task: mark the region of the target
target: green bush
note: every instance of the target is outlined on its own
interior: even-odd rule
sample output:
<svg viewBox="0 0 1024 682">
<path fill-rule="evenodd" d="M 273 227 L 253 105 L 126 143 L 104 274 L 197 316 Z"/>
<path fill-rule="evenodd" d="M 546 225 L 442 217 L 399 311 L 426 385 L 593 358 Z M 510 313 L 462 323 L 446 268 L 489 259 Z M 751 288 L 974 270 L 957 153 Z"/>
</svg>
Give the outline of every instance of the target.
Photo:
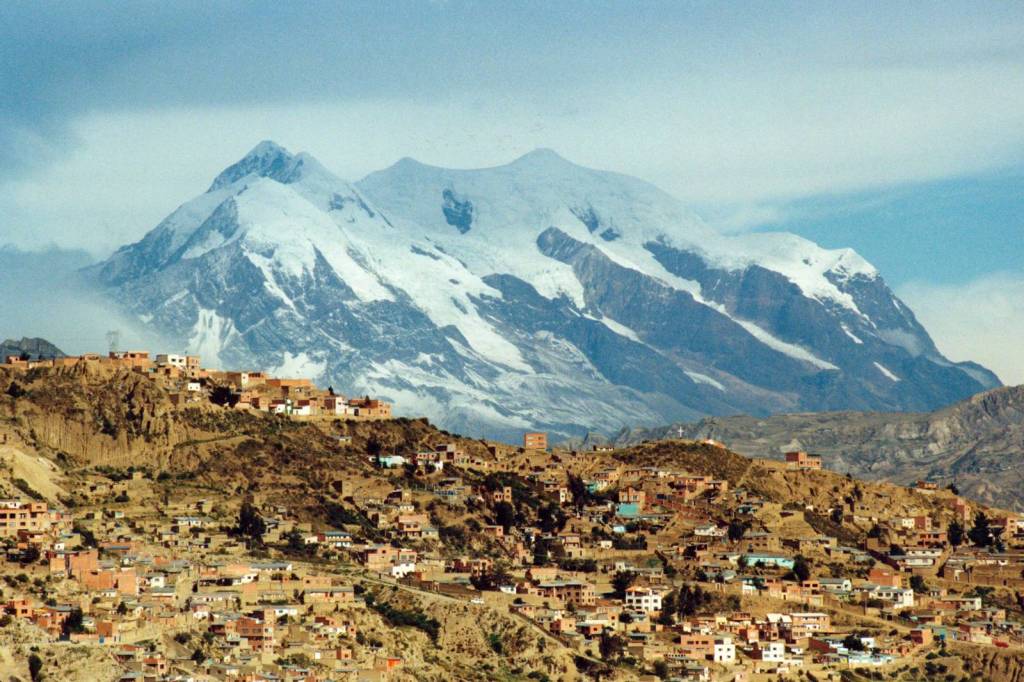
<svg viewBox="0 0 1024 682">
<path fill-rule="evenodd" d="M 44 497 L 33 488 L 31 486 L 28 482 L 21 478 L 15 478 L 10 482 L 25 494 L 36 501 L 44 501 Z"/>
<path fill-rule="evenodd" d="M 435 643 L 440 630 L 440 622 L 421 612 L 401 609 L 392 606 L 386 602 L 378 602 L 368 594 L 365 599 L 367 605 L 373 609 L 390 625 L 396 627 L 408 626 L 424 631 Z"/>
</svg>

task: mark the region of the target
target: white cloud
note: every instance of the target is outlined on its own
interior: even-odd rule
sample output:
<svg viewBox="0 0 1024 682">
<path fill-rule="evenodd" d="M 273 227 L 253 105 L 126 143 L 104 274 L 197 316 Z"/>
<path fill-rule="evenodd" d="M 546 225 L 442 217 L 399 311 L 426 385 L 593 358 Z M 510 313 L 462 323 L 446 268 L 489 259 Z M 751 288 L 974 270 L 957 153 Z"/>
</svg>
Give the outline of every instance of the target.
<svg viewBox="0 0 1024 682">
<path fill-rule="evenodd" d="M 0 299 L 0 338 L 43 337 L 70 354 L 101 351 L 107 348 L 106 333 L 114 329 L 120 333 L 121 347 L 170 348 L 153 331 L 120 313 L 111 302 L 87 290 L 75 276 L 74 271 L 88 262 L 86 255 L 52 250 L 35 253 L 26 253 L 0 248 L 0 290 L 8 293 Z"/>
<path fill-rule="evenodd" d="M 679 198 L 717 213 L 721 227 L 737 230 L 768 217 L 789 199 L 961 175 L 1018 162 L 1024 150 L 1024 68 L 998 60 L 957 66 L 871 66 L 731 72 L 726 69 L 682 75 L 668 83 L 653 75 L 608 84 L 576 83 L 541 93 L 485 91 L 473 96 L 440 94 L 433 100 L 379 98 L 339 101 L 158 108 L 91 112 L 73 121 L 70 130 L 79 143 L 64 159 L 0 186 L 0 211 L 10 240 L 24 244 L 40 238 L 101 253 L 142 235 L 178 204 L 204 189 L 210 179 L 263 138 L 273 139 L 296 151 L 308 151 L 341 176 L 354 181 L 407 155 L 440 166 L 477 167 L 504 163 L 536 147 L 550 147 L 583 165 L 628 173 L 649 180 Z"/>
<path fill-rule="evenodd" d="M 931 334 L 942 352 L 955 361 L 973 360 L 995 371 L 1005 384 L 1024 384 L 1024 314 L 1024 273 L 997 273 L 960 285 L 940 285 L 924 282 L 911 282 L 899 287 L 898 294 L 912 309 Z"/>
<path fill-rule="evenodd" d="M 760 221 L 791 199 L 963 175 L 1019 162 L 1024 154 L 1024 13 L 1013 3 L 945 3 L 924 14 L 898 7 L 870 10 L 835 5 L 769 6 L 740 11 L 725 4 L 676 3 L 641 13 L 623 4 L 582 8 L 576 3 L 504 6 L 452 1 L 443 11 L 419 5 L 370 13 L 342 4 L 316 12 L 251 10 L 251 4 L 170 12 L 158 9 L 103 13 L 73 4 L 59 16 L 27 4 L 0 28 L 0 43 L 11 48 L 12 69 L 0 69 L 0 84 L 13 93 L 9 110 L 0 112 L 0 242 L 54 241 L 100 253 L 141 235 L 178 204 L 202 190 L 215 174 L 265 137 L 311 153 L 342 176 L 354 180 L 408 155 L 438 166 L 473 167 L 502 163 L 542 145 L 584 165 L 620 171 L 649 180 L 687 202 L 710 208 L 717 225 L 738 230 Z M 67 50 L 47 50 L 45 38 L 56 34 Z"/>
</svg>

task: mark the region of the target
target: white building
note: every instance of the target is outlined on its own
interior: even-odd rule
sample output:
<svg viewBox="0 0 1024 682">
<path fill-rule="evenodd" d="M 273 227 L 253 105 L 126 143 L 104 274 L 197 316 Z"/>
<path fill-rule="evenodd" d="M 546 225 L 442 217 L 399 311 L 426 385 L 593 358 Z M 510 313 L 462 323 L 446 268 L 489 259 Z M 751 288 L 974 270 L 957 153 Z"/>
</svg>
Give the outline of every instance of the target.
<svg viewBox="0 0 1024 682">
<path fill-rule="evenodd" d="M 662 595 L 649 587 L 629 587 L 625 593 L 625 607 L 646 612 L 660 611 L 662 607 Z"/>
<path fill-rule="evenodd" d="M 713 649 L 713 661 L 717 663 L 731 664 L 735 662 L 735 646 L 731 636 L 723 636 L 716 637 Z"/>
<path fill-rule="evenodd" d="M 299 609 L 298 606 L 289 604 L 279 604 L 277 605 L 271 605 L 264 607 L 266 610 L 270 610 L 274 612 L 275 617 L 279 618 L 283 616 L 293 617 L 297 617 L 299 613 Z"/>
<path fill-rule="evenodd" d="M 185 355 L 167 354 L 158 354 L 156 357 L 156 364 L 159 366 L 172 366 L 184 370 L 187 366 L 187 359 Z"/>
<path fill-rule="evenodd" d="M 762 642 L 758 643 L 755 654 L 755 658 L 758 658 L 763 661 L 776 662 L 780 662 L 784 660 L 785 656 L 785 647 L 783 642 L 777 641 L 772 641 L 768 642 Z"/>
<path fill-rule="evenodd" d="M 693 534 L 698 537 L 718 538 L 725 537 L 727 530 L 726 528 L 721 528 L 712 523 L 699 525 L 694 528 Z"/>
<path fill-rule="evenodd" d="M 821 588 L 828 592 L 850 592 L 853 588 L 852 581 L 848 578 L 822 578 L 820 581 Z"/>
<path fill-rule="evenodd" d="M 914 606 L 914 593 L 912 589 L 872 585 L 865 589 L 868 599 L 878 599 L 885 602 L 891 603 L 893 608 L 909 608 Z"/>
<path fill-rule="evenodd" d="M 162 588 L 167 586 L 166 581 L 166 575 L 158 573 L 144 575 L 141 582 L 148 588 Z"/>
<path fill-rule="evenodd" d="M 390 575 L 395 578 L 399 579 L 404 577 L 415 571 L 416 567 L 414 562 L 400 562 L 391 566 L 390 571 Z"/>
</svg>

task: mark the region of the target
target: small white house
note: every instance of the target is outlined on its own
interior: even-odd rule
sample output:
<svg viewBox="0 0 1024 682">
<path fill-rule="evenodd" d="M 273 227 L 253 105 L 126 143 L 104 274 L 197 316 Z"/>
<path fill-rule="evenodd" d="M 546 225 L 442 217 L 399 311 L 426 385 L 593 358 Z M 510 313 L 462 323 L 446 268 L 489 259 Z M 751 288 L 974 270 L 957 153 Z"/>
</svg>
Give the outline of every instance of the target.
<svg viewBox="0 0 1024 682">
<path fill-rule="evenodd" d="M 403 578 L 416 570 L 415 562 L 401 562 L 392 565 L 389 572 L 391 576 L 397 579 Z"/>
</svg>

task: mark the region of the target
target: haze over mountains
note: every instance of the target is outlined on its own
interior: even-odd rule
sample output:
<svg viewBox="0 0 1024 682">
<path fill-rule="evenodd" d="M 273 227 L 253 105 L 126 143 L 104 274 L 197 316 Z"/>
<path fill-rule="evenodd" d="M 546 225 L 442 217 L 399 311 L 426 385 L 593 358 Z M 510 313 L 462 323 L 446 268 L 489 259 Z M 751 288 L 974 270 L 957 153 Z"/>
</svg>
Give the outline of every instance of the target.
<svg viewBox="0 0 1024 682">
<path fill-rule="evenodd" d="M 204 355 L 204 363 L 310 376 L 343 392 L 378 394 L 395 401 L 401 414 L 426 415 L 448 429 L 510 439 L 526 428 L 540 428 L 565 437 L 735 413 L 757 414 L 811 410 L 930 410 L 1000 384 L 994 374 L 974 363 L 953 363 L 943 357 L 911 311 L 895 297 L 876 270 L 850 249 L 827 250 L 786 233 L 724 236 L 711 230 L 675 199 L 639 179 L 577 166 L 548 150 L 538 150 L 504 166 L 478 170 L 446 170 L 406 159 L 353 185 L 336 177 L 307 154 L 293 154 L 267 141 L 216 177 L 207 192 L 186 202 L 139 241 L 85 272 L 106 297 L 170 344 Z"/>
</svg>

